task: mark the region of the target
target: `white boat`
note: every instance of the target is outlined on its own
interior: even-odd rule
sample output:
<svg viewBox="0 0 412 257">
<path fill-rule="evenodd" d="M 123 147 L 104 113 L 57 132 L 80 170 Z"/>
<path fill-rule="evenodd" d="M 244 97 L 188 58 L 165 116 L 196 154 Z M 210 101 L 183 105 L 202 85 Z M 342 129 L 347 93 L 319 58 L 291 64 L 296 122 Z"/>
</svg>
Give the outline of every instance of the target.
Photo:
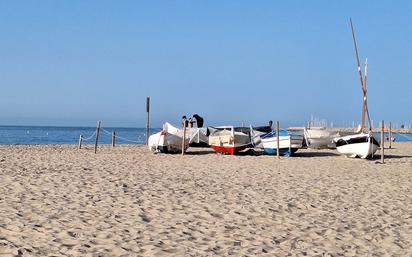
<svg viewBox="0 0 412 257">
<path fill-rule="evenodd" d="M 285 156 L 290 156 L 294 153 L 299 149 L 302 148 L 303 142 L 303 135 L 292 134 L 285 131 L 280 131 L 279 136 L 279 154 Z M 277 154 L 278 149 L 277 144 L 277 137 L 275 131 L 261 137 L 261 141 L 265 152 L 269 154 Z"/>
<path fill-rule="evenodd" d="M 372 158 L 379 147 L 379 143 L 377 141 L 373 136 L 372 133 L 361 133 L 342 137 L 335 138 L 334 141 L 335 142 L 337 151 L 342 154 L 352 158 L 359 157 L 363 159 L 368 158 Z"/>
<path fill-rule="evenodd" d="M 182 143 L 183 135 L 183 131 L 171 125 L 170 123 L 166 122 L 163 126 L 163 130 L 159 132 L 150 136 L 148 140 L 148 145 L 150 150 L 154 152 L 169 153 L 181 153 L 183 144 Z M 185 136 L 185 142 L 184 147 L 186 151 L 189 146 L 189 136 Z"/>
<path fill-rule="evenodd" d="M 240 151 L 245 149 L 251 145 L 251 140 L 250 135 L 239 131 L 235 131 L 235 128 L 232 126 L 225 126 L 221 127 L 208 127 L 210 133 L 209 138 L 209 146 L 217 152 L 233 155 Z"/>
<path fill-rule="evenodd" d="M 327 128 L 323 127 L 314 127 L 310 128 L 305 128 L 304 131 L 304 135 L 306 143 L 308 148 L 315 149 L 334 149 L 337 147 L 336 146 L 333 139 L 340 136 L 339 132 L 328 130 Z"/>
<path fill-rule="evenodd" d="M 379 143 L 377 141 L 373 136 L 372 131 L 371 121 L 368 109 L 367 102 L 367 89 L 366 85 L 368 64 L 366 59 L 365 65 L 365 69 L 364 78 L 362 75 L 362 71 L 359 59 L 358 51 L 356 42 L 355 35 L 353 28 L 352 21 L 350 20 L 351 27 L 353 40 L 355 48 L 356 55 L 360 80 L 362 88 L 363 97 L 362 114 L 362 122 L 358 133 L 351 135 L 342 137 L 338 137 L 333 140 L 336 144 L 336 148 L 338 152 L 345 155 L 349 157 L 359 157 L 363 159 L 373 157 L 375 153 L 379 147 Z M 365 120 L 366 116 L 368 118 L 369 126 L 369 132 L 364 134 L 365 126 Z"/>
</svg>

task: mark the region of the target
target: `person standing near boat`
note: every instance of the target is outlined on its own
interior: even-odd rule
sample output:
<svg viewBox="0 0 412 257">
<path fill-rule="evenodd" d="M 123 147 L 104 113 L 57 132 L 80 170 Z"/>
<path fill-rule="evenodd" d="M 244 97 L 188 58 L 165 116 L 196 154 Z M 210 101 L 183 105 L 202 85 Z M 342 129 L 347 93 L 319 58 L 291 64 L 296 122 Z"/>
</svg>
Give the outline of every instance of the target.
<svg viewBox="0 0 412 257">
<path fill-rule="evenodd" d="M 193 128 L 193 126 L 194 122 L 192 117 L 190 117 L 188 121 L 189 127 L 189 128 Z"/>
<path fill-rule="evenodd" d="M 186 115 L 182 116 L 182 126 L 187 127 L 188 127 L 189 123 L 186 116 L 184 116 Z"/>
<path fill-rule="evenodd" d="M 200 116 L 197 114 L 192 115 L 192 117 L 197 120 L 193 123 L 196 123 L 198 128 L 202 128 L 204 123 L 204 119 Z"/>
</svg>

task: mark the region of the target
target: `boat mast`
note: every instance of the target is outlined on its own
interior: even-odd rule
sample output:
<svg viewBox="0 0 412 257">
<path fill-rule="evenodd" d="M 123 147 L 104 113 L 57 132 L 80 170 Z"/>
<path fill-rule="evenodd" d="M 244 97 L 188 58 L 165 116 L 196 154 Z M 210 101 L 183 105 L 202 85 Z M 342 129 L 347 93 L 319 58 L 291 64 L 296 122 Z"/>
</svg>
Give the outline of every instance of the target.
<svg viewBox="0 0 412 257">
<path fill-rule="evenodd" d="M 369 113 L 367 106 L 367 100 L 366 96 L 367 88 L 367 76 L 368 64 L 368 60 L 367 57 L 365 62 L 364 81 L 364 90 L 365 94 L 364 95 L 364 101 L 365 111 L 367 115 L 369 126 L 369 130 L 372 131 L 372 124 Z"/>
<path fill-rule="evenodd" d="M 354 30 L 352 22 L 352 20 L 350 17 L 350 23 L 352 34 L 353 41 L 355 49 L 356 58 L 357 62 L 359 75 L 363 93 L 363 99 L 362 112 L 362 116 L 361 131 L 363 131 L 365 127 L 365 115 L 367 112 L 368 116 L 368 120 L 370 121 L 369 114 L 367 106 L 366 92 L 367 94 L 366 88 L 366 84 L 363 78 L 362 73 L 359 57 L 358 49 L 355 36 Z M 372 125 L 370 124 L 369 124 L 370 126 Z M 366 75 L 365 78 L 366 80 Z"/>
</svg>

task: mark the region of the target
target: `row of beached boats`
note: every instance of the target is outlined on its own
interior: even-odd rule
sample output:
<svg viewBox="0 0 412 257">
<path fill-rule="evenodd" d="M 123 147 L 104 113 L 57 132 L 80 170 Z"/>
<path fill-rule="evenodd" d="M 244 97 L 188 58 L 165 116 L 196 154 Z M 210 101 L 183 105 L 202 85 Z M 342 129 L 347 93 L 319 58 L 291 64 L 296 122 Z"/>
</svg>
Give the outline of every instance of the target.
<svg viewBox="0 0 412 257">
<path fill-rule="evenodd" d="M 167 153 L 179 153 L 186 150 L 189 147 L 210 147 L 220 153 L 233 155 L 249 148 L 262 149 L 269 154 L 277 154 L 277 141 L 276 132 L 272 130 L 270 126 L 254 127 L 241 127 L 227 126 L 200 128 L 186 128 L 186 131 L 175 127 L 166 121 L 161 131 L 149 137 L 149 148 L 153 151 Z M 279 153 L 283 155 L 289 156 L 299 149 L 303 147 L 303 135 L 294 134 L 284 131 L 280 131 L 279 136 Z M 183 143 L 183 136 L 185 139 Z"/>
<path fill-rule="evenodd" d="M 357 67 L 359 74 L 363 96 L 362 113 L 362 121 L 358 130 L 346 135 L 342 135 L 332 130 L 324 128 L 305 128 L 302 134 L 292 133 L 284 130 L 279 132 L 273 131 L 270 126 L 256 127 L 237 127 L 231 126 L 200 128 L 187 128 L 185 137 L 183 130 L 175 127 L 168 123 L 165 123 L 162 131 L 149 137 L 149 148 L 154 151 L 166 152 L 181 152 L 190 146 L 210 146 L 217 152 L 229 154 L 235 154 L 247 148 L 259 148 L 264 150 L 268 154 L 280 154 L 286 156 L 293 155 L 299 148 L 306 147 L 315 149 L 326 148 L 336 148 L 338 152 L 347 156 L 365 158 L 372 157 L 380 146 L 377 140 L 373 137 L 370 117 L 367 102 L 366 85 L 368 64 L 366 59 L 363 75 L 362 72 L 352 20 L 350 20 L 351 31 L 356 53 Z M 365 120 L 367 116 L 369 128 L 365 128 Z"/>
<path fill-rule="evenodd" d="M 337 149 L 338 152 L 351 157 L 369 158 L 373 156 L 379 147 L 377 140 L 369 133 L 354 133 L 341 136 L 340 133 L 324 128 L 305 128 L 302 133 L 294 133 L 284 130 L 280 130 L 278 136 L 276 131 L 272 131 L 271 126 L 253 127 L 241 127 L 227 126 L 200 128 L 187 128 L 185 131 L 166 122 L 161 131 L 149 137 L 149 149 L 155 152 L 170 153 L 180 153 L 187 150 L 188 147 L 210 147 L 218 153 L 235 155 L 249 149 L 261 150 L 267 154 L 277 155 L 278 150 L 280 155 L 285 156 L 291 156 L 297 151 L 303 148 L 318 149 Z M 279 139 L 279 148 L 278 145 L 278 137 Z M 183 136 L 185 139 L 183 143 Z"/>
</svg>

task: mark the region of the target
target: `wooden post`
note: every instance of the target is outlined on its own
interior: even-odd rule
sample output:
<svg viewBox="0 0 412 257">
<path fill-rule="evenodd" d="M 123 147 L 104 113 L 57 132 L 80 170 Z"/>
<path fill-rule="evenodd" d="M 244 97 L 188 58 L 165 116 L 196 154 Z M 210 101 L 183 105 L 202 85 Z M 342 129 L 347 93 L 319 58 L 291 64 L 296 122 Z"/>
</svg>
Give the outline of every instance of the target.
<svg viewBox="0 0 412 257">
<path fill-rule="evenodd" d="M 146 132 L 146 145 L 148 145 L 148 141 L 150 128 L 150 97 L 147 97 L 146 100 L 146 109 L 147 115 Z"/>
<path fill-rule="evenodd" d="M 186 119 L 183 119 L 183 130 L 182 145 L 182 155 L 186 154 L 185 153 L 185 145 L 186 129 Z"/>
<path fill-rule="evenodd" d="M 392 124 L 390 121 L 389 126 L 389 149 L 391 149 L 392 135 Z"/>
<path fill-rule="evenodd" d="M 380 144 L 381 150 L 380 152 L 381 156 L 381 163 L 384 164 L 384 120 L 382 120 L 381 123 L 381 146 Z"/>
<path fill-rule="evenodd" d="M 80 134 L 78 147 L 79 147 L 80 150 L 82 146 L 83 136 L 84 135 Z"/>
<path fill-rule="evenodd" d="M 95 145 L 94 152 L 97 153 L 97 148 L 99 136 L 101 121 L 98 121 L 97 124 L 96 130 L 96 134 Z"/>
<path fill-rule="evenodd" d="M 276 121 L 276 132 L 277 148 L 277 159 L 280 159 L 280 151 L 279 147 L 280 149 L 279 134 L 279 130 L 280 124 L 279 126 L 279 121 Z"/>
<path fill-rule="evenodd" d="M 112 134 L 112 147 L 115 147 L 115 135 L 116 137 L 115 132 L 113 129 Z"/>
</svg>

